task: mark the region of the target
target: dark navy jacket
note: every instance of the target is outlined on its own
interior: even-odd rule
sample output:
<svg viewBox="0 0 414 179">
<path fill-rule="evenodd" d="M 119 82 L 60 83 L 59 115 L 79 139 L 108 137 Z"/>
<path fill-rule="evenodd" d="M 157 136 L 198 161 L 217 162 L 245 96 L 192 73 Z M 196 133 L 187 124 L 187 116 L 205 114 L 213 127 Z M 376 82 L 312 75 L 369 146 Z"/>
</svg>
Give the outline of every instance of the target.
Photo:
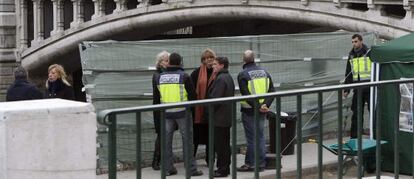
<svg viewBox="0 0 414 179">
<path fill-rule="evenodd" d="M 251 63 L 247 63 L 243 65 L 243 71 L 238 74 L 238 81 L 240 92 L 243 95 L 251 95 L 251 94 L 248 89 L 248 81 L 250 80 L 249 71 L 259 70 L 263 70 L 267 73 L 267 78 L 269 78 L 269 87 L 267 92 L 274 92 L 275 90 L 274 86 L 273 85 L 272 79 L 269 73 L 263 68 L 256 65 L 257 64 L 253 62 Z M 241 107 L 241 112 L 245 112 L 250 115 L 253 115 L 254 111 L 253 108 L 245 108 Z M 273 98 L 266 98 L 263 103 L 270 107 L 271 103 L 273 102 Z M 248 104 L 253 107 L 254 105 L 254 101 L 249 100 L 251 101 L 247 101 Z M 262 104 L 261 104 L 256 107 L 260 108 Z"/>
<path fill-rule="evenodd" d="M 18 79 L 8 88 L 6 97 L 6 101 L 13 101 L 28 100 L 41 99 L 43 98 L 43 94 L 32 84 L 25 80 L 18 80 Z"/>
</svg>

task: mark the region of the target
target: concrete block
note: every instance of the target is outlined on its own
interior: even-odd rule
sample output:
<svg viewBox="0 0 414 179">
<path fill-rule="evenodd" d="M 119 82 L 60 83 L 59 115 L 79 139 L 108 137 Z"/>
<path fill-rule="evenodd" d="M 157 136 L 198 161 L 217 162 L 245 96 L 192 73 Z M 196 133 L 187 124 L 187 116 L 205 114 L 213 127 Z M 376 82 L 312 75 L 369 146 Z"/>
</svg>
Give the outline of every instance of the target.
<svg viewBox="0 0 414 179">
<path fill-rule="evenodd" d="M 58 179 L 92 179 L 96 177 L 96 115 L 91 104 L 58 99 L 47 99 L 45 100 L 34 100 L 28 101 L 0 103 L 0 179 Z"/>
</svg>

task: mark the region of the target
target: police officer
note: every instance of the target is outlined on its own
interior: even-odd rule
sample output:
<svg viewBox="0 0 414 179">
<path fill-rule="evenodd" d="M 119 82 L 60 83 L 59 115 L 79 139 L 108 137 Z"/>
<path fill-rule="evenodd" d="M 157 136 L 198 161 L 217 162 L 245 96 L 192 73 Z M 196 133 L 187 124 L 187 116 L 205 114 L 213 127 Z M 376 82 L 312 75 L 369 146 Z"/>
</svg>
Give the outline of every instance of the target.
<svg viewBox="0 0 414 179">
<path fill-rule="evenodd" d="M 363 45 L 363 40 L 362 36 L 358 34 L 354 34 L 352 37 L 352 43 L 353 47 L 349 53 L 345 76 L 345 84 L 364 82 L 370 81 L 371 77 L 371 65 L 370 52 L 369 54 L 370 49 L 364 44 Z M 362 90 L 361 93 L 362 104 L 361 108 L 364 109 L 364 105 L 366 102 L 369 110 L 370 87 L 366 87 L 361 89 L 353 89 L 353 95 L 351 109 L 353 113 L 351 121 L 351 138 L 357 138 L 357 113 L 358 105 L 357 101 L 358 97 L 358 90 Z M 351 90 L 344 90 L 343 95 L 346 98 Z M 362 117 L 363 115 L 363 109 L 362 111 Z"/>
<path fill-rule="evenodd" d="M 182 67 L 182 57 L 177 53 L 171 53 L 169 57 L 169 64 L 166 70 L 157 77 L 157 86 L 154 91 L 155 104 L 163 104 L 183 102 L 196 99 L 195 91 L 190 76 L 186 73 L 185 73 Z M 178 126 L 182 137 L 183 151 L 187 151 L 187 146 L 191 150 L 193 150 L 192 129 L 192 124 L 189 126 L 185 125 L 187 120 L 192 121 L 191 115 L 186 115 L 186 108 L 177 108 L 167 109 L 165 114 L 166 134 L 166 158 L 165 162 L 166 170 L 166 175 L 168 176 L 177 174 L 177 170 L 173 165 L 173 158 L 172 145 L 173 135 L 176 125 Z M 191 158 L 191 176 L 199 176 L 203 174 L 201 170 L 197 170 L 196 160 L 192 156 L 193 151 L 186 155 Z M 189 134 L 186 133 L 186 127 L 189 127 Z M 186 146 L 184 141 L 187 141 L 189 145 Z"/>
<path fill-rule="evenodd" d="M 274 98 L 269 98 L 265 99 L 261 99 L 256 102 L 252 100 L 241 103 L 242 121 L 244 127 L 247 144 L 247 149 L 245 161 L 245 164 L 238 168 L 238 170 L 243 172 L 248 171 L 254 171 L 254 167 L 258 162 L 259 164 L 260 171 L 263 171 L 265 166 L 265 143 L 264 128 L 265 114 L 269 111 L 268 107 L 269 108 Z M 270 75 L 264 68 L 257 66 L 253 59 L 255 59 L 254 54 L 252 50 L 246 50 L 243 55 L 243 63 L 244 61 L 243 69 L 238 75 L 238 82 L 241 94 L 244 95 L 258 94 L 262 94 L 275 91 L 272 80 Z M 255 121 L 258 120 L 259 126 L 257 127 L 259 131 L 259 161 L 254 161 L 254 157 L 255 131 Z M 259 110 L 259 116 L 255 119 L 254 116 L 254 110 Z M 253 109 L 254 106 L 258 106 L 258 109 Z M 260 103 L 257 105 L 253 105 L 255 103 Z"/>
</svg>

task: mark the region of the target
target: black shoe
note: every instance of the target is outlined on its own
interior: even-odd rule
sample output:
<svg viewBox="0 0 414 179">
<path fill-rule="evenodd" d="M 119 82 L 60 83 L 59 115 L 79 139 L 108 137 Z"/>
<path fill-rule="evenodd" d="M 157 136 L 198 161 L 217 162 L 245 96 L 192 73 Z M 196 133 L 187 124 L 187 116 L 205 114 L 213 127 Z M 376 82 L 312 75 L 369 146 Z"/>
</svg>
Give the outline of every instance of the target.
<svg viewBox="0 0 414 179">
<path fill-rule="evenodd" d="M 157 160 L 157 158 L 154 158 L 152 162 L 152 166 L 153 170 L 160 170 L 160 162 L 161 161 Z"/>
<path fill-rule="evenodd" d="M 192 172 L 191 176 L 199 176 L 203 175 L 203 172 L 200 170 L 196 170 Z"/>
<path fill-rule="evenodd" d="M 263 172 L 265 169 L 265 167 L 260 167 L 259 170 L 259 172 Z"/>
<path fill-rule="evenodd" d="M 177 170 L 174 168 L 172 169 L 170 169 L 170 170 L 166 172 L 166 176 L 170 176 L 175 175 L 177 174 Z"/>
<path fill-rule="evenodd" d="M 254 171 L 254 168 L 253 168 L 248 165 L 242 165 L 241 167 L 237 168 L 237 171 L 242 172 L 249 172 Z"/>
<path fill-rule="evenodd" d="M 228 173 L 221 173 L 217 171 L 214 172 L 214 177 L 227 177 L 228 175 Z"/>
<path fill-rule="evenodd" d="M 248 165 L 244 165 L 242 166 L 238 168 L 237 167 L 237 171 L 242 172 L 252 172 L 256 169 L 255 168 Z M 259 167 L 259 172 L 260 172 L 264 171 L 265 167 Z"/>
</svg>

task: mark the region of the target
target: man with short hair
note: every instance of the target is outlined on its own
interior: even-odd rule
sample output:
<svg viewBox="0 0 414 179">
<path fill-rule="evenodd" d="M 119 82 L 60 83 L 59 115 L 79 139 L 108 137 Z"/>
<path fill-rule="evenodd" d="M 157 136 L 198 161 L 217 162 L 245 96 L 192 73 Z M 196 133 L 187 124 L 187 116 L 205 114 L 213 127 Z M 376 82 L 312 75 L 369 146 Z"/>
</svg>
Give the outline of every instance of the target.
<svg viewBox="0 0 414 179">
<path fill-rule="evenodd" d="M 265 146 L 264 126 L 265 116 L 266 113 L 269 112 L 269 108 L 274 98 L 267 98 L 263 99 L 259 99 L 258 101 L 250 100 L 242 102 L 241 103 L 242 120 L 244 128 L 247 145 L 247 150 L 245 160 L 245 164 L 237 169 L 242 172 L 249 171 L 254 171 L 255 164 L 258 164 L 259 170 L 263 171 L 266 165 L 265 160 L 266 151 Z M 263 94 L 275 91 L 273 84 L 272 79 L 270 75 L 264 68 L 257 66 L 254 60 L 255 59 L 254 54 L 252 50 L 246 50 L 243 55 L 243 63 L 244 61 L 243 69 L 238 76 L 238 82 L 241 95 L 246 95 Z M 258 120 L 259 146 L 259 161 L 255 161 L 255 154 L 254 149 L 255 139 L 255 120 Z M 259 110 L 259 115 L 255 119 L 254 114 L 254 110 Z M 256 105 L 253 103 L 257 103 Z M 255 109 L 254 107 L 258 107 Z"/>
<path fill-rule="evenodd" d="M 196 99 L 196 95 L 190 76 L 184 72 L 182 58 L 178 53 L 171 53 L 169 57 L 169 64 L 166 70 L 157 76 L 157 88 L 155 88 L 154 93 L 155 104 L 163 104 L 183 102 Z M 166 175 L 168 176 L 177 174 L 177 171 L 173 164 L 173 159 L 172 142 L 176 124 L 180 131 L 182 137 L 183 151 L 190 150 L 193 150 L 192 127 L 192 119 L 191 114 L 186 114 L 187 110 L 184 106 L 179 108 L 171 108 L 165 110 L 166 140 L 166 153 L 165 157 Z M 184 156 L 190 157 L 191 164 L 191 176 L 198 176 L 203 175 L 203 172 L 197 169 L 196 161 L 192 155 L 192 151 L 187 154 L 184 151 Z M 189 133 L 186 133 L 186 122 L 190 120 Z M 188 142 L 188 146 L 184 144 L 186 140 Z"/>
<path fill-rule="evenodd" d="M 352 37 L 352 43 L 353 47 L 349 53 L 346 70 L 345 77 L 345 84 L 365 82 L 369 82 L 371 78 L 371 67 L 370 50 L 364 43 L 363 45 L 363 40 L 362 36 L 358 34 L 354 34 Z M 357 118 L 358 114 L 357 113 L 358 105 L 357 101 L 358 97 L 358 90 L 361 90 L 361 95 L 362 103 L 361 109 L 365 109 L 364 108 L 364 104 L 366 103 L 369 111 L 370 93 L 370 87 L 366 87 L 361 89 L 353 89 L 353 95 L 351 109 L 353 113 L 351 121 L 351 131 L 350 138 L 357 138 L 358 129 L 357 128 Z M 351 90 L 347 89 L 343 91 L 343 96 L 346 98 Z M 362 111 L 362 117 L 363 115 L 363 110 Z"/>
<path fill-rule="evenodd" d="M 214 173 L 214 177 L 227 177 L 230 172 L 230 131 L 232 115 L 232 108 L 231 104 L 227 103 L 221 103 L 213 106 L 214 120 L 214 150 L 217 155 L 217 169 Z M 214 80 L 209 88 L 208 93 L 208 98 L 217 98 L 234 96 L 234 92 L 235 86 L 232 78 L 228 71 L 229 62 L 226 57 L 217 57 L 214 61 L 212 67 L 215 75 Z"/>
<path fill-rule="evenodd" d="M 25 69 L 23 67 L 19 66 L 14 71 L 15 82 L 8 88 L 6 96 L 6 101 L 13 101 L 28 100 L 41 99 L 43 98 L 43 94 L 32 84 L 27 81 L 27 73 Z"/>
</svg>

